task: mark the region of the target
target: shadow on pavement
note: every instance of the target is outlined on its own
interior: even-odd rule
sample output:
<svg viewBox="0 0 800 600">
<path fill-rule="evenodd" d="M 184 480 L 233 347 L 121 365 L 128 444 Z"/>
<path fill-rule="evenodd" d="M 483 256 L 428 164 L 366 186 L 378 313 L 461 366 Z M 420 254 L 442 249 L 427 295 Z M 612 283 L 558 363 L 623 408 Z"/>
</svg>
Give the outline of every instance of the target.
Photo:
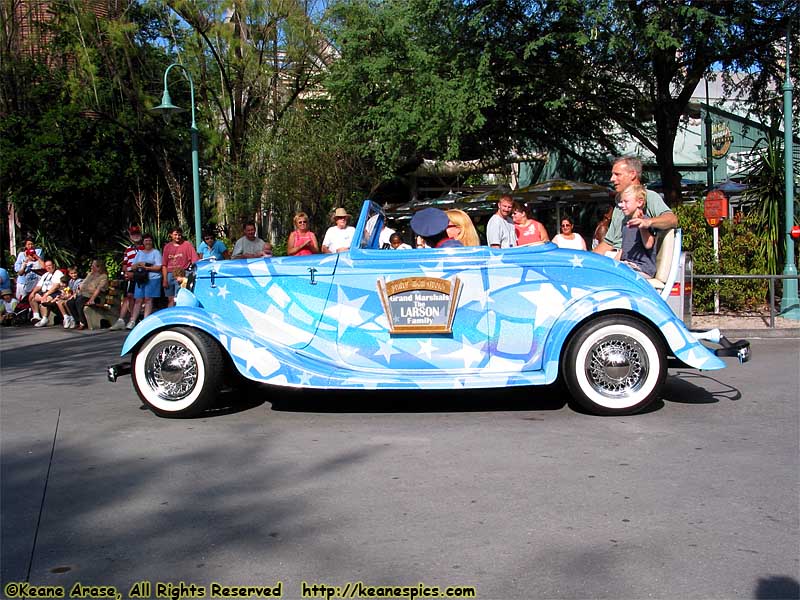
<svg viewBox="0 0 800 600">
<path fill-rule="evenodd" d="M 336 390 L 287 389 L 254 384 L 247 386 L 247 394 L 242 400 L 253 408 L 266 401 L 271 402 L 273 410 L 290 412 L 371 413 L 403 412 L 408 413 L 458 412 L 524 411 L 539 410 L 554 411 L 563 409 L 567 402 L 567 395 L 557 386 L 523 387 L 519 388 L 466 390 Z"/>
</svg>

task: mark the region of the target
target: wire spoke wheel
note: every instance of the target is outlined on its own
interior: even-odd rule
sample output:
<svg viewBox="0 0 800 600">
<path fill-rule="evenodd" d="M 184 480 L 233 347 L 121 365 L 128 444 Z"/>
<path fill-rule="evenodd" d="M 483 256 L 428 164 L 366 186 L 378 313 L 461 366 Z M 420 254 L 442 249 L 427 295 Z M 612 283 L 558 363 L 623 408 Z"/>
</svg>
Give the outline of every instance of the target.
<svg viewBox="0 0 800 600">
<path fill-rule="evenodd" d="M 155 390 L 158 390 L 159 395 L 166 400 L 178 401 L 188 396 L 198 383 L 198 365 L 193 355 L 185 346 L 171 342 L 165 342 L 158 345 L 150 351 L 146 359 L 145 374 L 148 385 Z"/>
<path fill-rule="evenodd" d="M 216 341 L 202 331 L 189 328 L 179 327 L 156 332 L 143 342 L 134 356 L 132 374 L 135 388 L 141 400 L 160 416 L 183 417 L 195 415 L 207 409 L 215 399 L 222 379 L 224 364 L 222 353 Z"/>
<path fill-rule="evenodd" d="M 643 321 L 629 316 L 613 315 L 599 318 L 582 326 L 571 339 L 562 357 L 562 375 L 571 395 L 580 406 L 594 414 L 617 415 L 630 414 L 641 411 L 656 398 L 666 375 L 666 352 L 659 334 Z"/>
<path fill-rule="evenodd" d="M 637 391 L 644 384 L 646 375 L 649 371 L 649 363 L 646 352 L 642 346 L 633 338 L 626 336 L 621 336 L 614 338 L 601 340 L 590 349 L 587 355 L 586 376 L 590 384 L 598 393 L 611 397 L 619 397 Z"/>
</svg>

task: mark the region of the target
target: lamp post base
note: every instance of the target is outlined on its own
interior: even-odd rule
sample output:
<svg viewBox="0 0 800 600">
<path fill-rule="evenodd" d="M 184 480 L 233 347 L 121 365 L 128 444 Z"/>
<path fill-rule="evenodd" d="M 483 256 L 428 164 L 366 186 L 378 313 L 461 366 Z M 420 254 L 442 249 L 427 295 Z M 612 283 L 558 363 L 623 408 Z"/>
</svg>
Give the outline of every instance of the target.
<svg viewBox="0 0 800 600">
<path fill-rule="evenodd" d="M 798 283 L 797 279 L 783 279 L 783 293 L 780 308 L 780 316 L 786 318 L 794 320 L 800 320 L 800 298 L 798 298 Z M 790 273 L 784 272 L 785 275 L 792 275 L 796 276 L 797 272 Z"/>
</svg>

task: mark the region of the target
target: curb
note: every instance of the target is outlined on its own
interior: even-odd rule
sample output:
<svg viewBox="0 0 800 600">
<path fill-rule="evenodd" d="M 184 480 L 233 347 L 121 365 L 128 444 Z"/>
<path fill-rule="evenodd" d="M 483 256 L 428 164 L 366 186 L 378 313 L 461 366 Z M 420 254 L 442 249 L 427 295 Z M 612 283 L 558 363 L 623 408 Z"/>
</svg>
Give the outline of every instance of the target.
<svg viewBox="0 0 800 600">
<path fill-rule="evenodd" d="M 781 339 L 800 339 L 800 328 L 780 329 L 735 329 L 719 328 L 722 334 L 732 341 L 740 339 L 756 339 L 760 338 Z"/>
</svg>

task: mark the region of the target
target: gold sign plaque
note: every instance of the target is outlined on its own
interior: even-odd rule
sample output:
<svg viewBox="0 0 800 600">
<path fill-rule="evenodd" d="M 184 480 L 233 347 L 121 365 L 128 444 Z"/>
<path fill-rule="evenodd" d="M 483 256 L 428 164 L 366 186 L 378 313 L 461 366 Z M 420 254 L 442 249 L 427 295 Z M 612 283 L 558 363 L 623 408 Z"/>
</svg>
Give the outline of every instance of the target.
<svg viewBox="0 0 800 600">
<path fill-rule="evenodd" d="M 379 279 L 377 283 L 381 299 L 392 334 L 408 334 L 427 333 L 448 334 L 452 332 L 452 325 L 455 314 L 461 286 L 460 280 L 456 277 L 452 281 L 433 277 L 411 277 L 388 282 Z"/>
<path fill-rule="evenodd" d="M 711 142 L 713 158 L 722 158 L 727 154 L 734 139 L 732 132 L 726 123 L 719 121 L 712 124 Z"/>
</svg>

